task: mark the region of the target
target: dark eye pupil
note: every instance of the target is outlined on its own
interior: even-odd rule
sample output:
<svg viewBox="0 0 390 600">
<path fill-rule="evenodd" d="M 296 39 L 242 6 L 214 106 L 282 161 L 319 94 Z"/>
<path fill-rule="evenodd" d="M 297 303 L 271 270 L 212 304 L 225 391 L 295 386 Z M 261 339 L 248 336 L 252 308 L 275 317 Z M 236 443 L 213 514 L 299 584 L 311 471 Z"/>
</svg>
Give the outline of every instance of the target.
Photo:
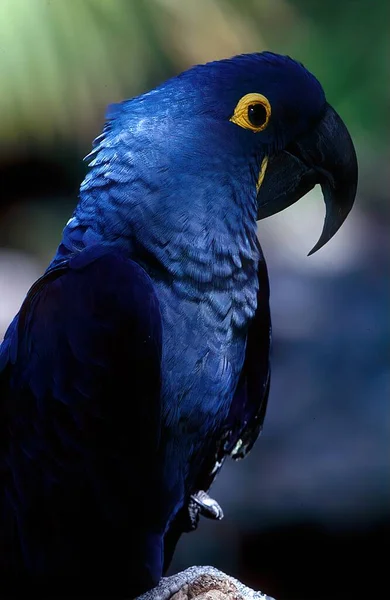
<svg viewBox="0 0 390 600">
<path fill-rule="evenodd" d="M 265 123 L 267 119 L 267 115 L 265 107 L 260 103 L 256 104 L 249 105 L 248 110 L 248 118 L 251 124 L 255 127 L 261 127 Z"/>
</svg>

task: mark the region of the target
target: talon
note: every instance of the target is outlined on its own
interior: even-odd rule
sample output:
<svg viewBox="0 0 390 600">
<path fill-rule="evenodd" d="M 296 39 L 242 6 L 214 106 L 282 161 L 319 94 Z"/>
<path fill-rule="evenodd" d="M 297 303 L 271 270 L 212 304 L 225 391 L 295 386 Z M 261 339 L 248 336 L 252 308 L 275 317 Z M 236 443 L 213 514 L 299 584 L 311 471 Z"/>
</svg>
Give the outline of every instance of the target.
<svg viewBox="0 0 390 600">
<path fill-rule="evenodd" d="M 220 505 L 203 490 L 200 490 L 191 496 L 191 500 L 198 505 L 200 514 L 208 518 L 216 520 L 220 520 L 224 517 L 223 511 Z"/>
<path fill-rule="evenodd" d="M 192 496 L 191 495 L 190 500 L 188 506 L 188 514 L 189 522 L 188 531 L 192 531 L 196 530 L 199 522 L 200 514 L 201 510 L 199 505 L 196 502 Z"/>
</svg>

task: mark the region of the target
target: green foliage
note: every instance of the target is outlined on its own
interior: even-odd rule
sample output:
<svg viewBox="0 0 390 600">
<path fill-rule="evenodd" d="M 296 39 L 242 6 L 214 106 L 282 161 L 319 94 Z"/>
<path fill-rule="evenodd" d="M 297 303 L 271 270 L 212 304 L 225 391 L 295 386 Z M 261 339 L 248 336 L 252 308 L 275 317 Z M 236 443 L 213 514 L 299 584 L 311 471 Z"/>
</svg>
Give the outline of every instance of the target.
<svg viewBox="0 0 390 600">
<path fill-rule="evenodd" d="M 251 52 L 266 49 L 289 54 L 301 61 L 318 76 L 326 91 L 329 100 L 342 115 L 353 135 L 359 151 L 375 162 L 386 142 L 386 106 L 388 99 L 386 80 L 389 53 L 385 28 L 388 21 L 385 0 L 245 0 L 201 0 L 184 2 L 180 0 L 0 0 L 0 115 L 0 133 L 4 154 L 30 143 L 36 145 L 71 142 L 84 148 L 89 147 L 91 137 L 100 130 L 106 105 L 141 92 L 195 62 L 201 62 L 242 52 Z"/>
</svg>

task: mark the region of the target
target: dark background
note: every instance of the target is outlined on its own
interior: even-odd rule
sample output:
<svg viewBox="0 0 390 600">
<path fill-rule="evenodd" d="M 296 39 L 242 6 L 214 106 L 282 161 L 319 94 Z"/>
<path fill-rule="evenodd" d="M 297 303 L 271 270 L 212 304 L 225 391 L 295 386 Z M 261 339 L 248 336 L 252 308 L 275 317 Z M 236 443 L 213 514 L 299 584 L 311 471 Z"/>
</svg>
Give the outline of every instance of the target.
<svg viewBox="0 0 390 600">
<path fill-rule="evenodd" d="M 385 557 L 389 549 L 389 400 L 390 396 L 389 287 L 388 73 L 387 14 L 384 1 L 234 0 L 0 0 L 0 339 L 27 291 L 48 263 L 75 204 L 85 168 L 82 158 L 103 125 L 105 105 L 138 94 L 194 63 L 265 49 L 286 53 L 303 62 L 320 79 L 331 102 L 347 124 L 356 145 L 360 168 L 359 190 L 353 213 L 332 242 L 310 259 L 305 256 L 320 234 L 324 206 L 317 189 L 295 206 L 259 225 L 259 236 L 269 264 L 274 335 L 273 379 L 264 433 L 245 462 L 226 464 L 212 491 L 226 512 L 222 523 L 202 522 L 198 532 L 182 537 L 171 572 L 196 564 L 211 564 L 281 600 L 325 600 L 369 598 L 385 589 Z"/>
</svg>

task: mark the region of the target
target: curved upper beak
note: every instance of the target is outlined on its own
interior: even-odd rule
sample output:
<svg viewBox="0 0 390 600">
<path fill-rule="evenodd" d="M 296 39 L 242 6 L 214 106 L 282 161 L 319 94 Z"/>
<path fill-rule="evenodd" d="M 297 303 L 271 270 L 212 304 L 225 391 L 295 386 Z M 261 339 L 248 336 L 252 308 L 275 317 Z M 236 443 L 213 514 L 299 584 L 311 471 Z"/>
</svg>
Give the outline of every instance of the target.
<svg viewBox="0 0 390 600">
<path fill-rule="evenodd" d="M 275 214 L 293 204 L 319 183 L 321 186 L 326 207 L 326 214 L 322 234 L 309 255 L 314 253 L 329 241 L 339 229 L 353 206 L 357 189 L 358 171 L 355 149 L 347 129 L 340 117 L 331 106 L 327 105 L 324 115 L 316 127 L 275 156 L 269 158 L 266 173 L 258 194 L 258 220 Z"/>
</svg>

